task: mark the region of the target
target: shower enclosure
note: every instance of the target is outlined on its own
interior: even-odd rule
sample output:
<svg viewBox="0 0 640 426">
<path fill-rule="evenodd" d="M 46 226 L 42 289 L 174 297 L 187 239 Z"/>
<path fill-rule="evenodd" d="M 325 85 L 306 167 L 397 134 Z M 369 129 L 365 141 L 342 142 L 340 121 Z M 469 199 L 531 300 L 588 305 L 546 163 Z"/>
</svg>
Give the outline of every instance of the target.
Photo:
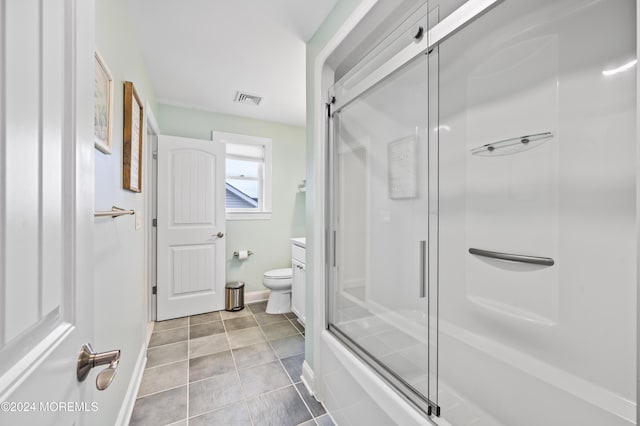
<svg viewBox="0 0 640 426">
<path fill-rule="evenodd" d="M 326 329 L 416 410 L 436 423 L 458 425 L 633 425 L 636 420 L 636 248 L 635 171 L 636 163 L 636 1 L 627 0 L 457 1 L 462 7 L 443 17 L 437 1 L 421 4 L 329 90 L 328 152 Z M 336 398 L 327 397 L 327 404 L 339 424 L 357 424 L 352 411 Z"/>
</svg>

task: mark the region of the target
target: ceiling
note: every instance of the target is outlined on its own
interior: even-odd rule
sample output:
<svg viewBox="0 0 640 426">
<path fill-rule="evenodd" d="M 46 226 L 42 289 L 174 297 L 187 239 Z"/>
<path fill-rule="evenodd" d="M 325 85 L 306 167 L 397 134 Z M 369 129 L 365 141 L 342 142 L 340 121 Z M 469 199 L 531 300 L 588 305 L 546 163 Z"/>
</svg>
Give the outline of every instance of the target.
<svg viewBox="0 0 640 426">
<path fill-rule="evenodd" d="M 305 122 L 305 44 L 313 35 L 338 0 L 129 0 L 134 27 L 138 30 L 138 40 L 158 102 L 204 110 L 303 126 Z M 236 103 L 234 99 L 238 90 L 263 97 L 259 106 Z"/>
</svg>

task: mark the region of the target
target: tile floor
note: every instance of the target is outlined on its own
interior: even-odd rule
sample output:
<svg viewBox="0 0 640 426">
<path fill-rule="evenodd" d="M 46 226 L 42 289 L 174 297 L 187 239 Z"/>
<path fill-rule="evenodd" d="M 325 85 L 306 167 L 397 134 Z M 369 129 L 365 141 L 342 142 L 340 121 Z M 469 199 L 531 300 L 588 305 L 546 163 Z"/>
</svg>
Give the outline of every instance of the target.
<svg viewBox="0 0 640 426">
<path fill-rule="evenodd" d="M 294 314 L 274 315 L 264 313 L 266 301 L 245 306 L 241 312 L 221 311 L 156 323 L 150 340 L 147 363 L 132 416 L 130 425 L 193 425 L 218 425 L 329 426 L 334 425 L 323 406 L 309 394 L 300 379 L 304 357 L 304 329 L 298 322 Z"/>
</svg>

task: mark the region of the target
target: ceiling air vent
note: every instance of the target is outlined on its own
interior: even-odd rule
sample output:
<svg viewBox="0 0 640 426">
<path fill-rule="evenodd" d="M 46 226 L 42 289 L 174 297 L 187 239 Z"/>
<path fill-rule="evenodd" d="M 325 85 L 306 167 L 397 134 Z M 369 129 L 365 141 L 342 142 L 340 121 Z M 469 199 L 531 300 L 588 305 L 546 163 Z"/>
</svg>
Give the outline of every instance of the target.
<svg viewBox="0 0 640 426">
<path fill-rule="evenodd" d="M 259 105 L 262 99 L 260 96 L 250 94 L 237 91 L 234 101 L 239 103 L 252 105 L 257 106 Z"/>
</svg>

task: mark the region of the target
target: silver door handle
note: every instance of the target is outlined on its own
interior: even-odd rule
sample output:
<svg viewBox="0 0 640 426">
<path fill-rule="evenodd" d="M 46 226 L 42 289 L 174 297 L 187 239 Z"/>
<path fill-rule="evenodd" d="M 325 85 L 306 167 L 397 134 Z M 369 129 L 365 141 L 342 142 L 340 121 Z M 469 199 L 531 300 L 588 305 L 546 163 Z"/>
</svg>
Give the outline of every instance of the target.
<svg viewBox="0 0 640 426">
<path fill-rule="evenodd" d="M 222 238 L 224 237 L 224 233 L 220 232 L 219 232 L 216 234 L 212 235 L 212 237 Z"/>
<path fill-rule="evenodd" d="M 86 343 L 82 347 L 77 359 L 77 379 L 81 382 L 85 380 L 92 368 L 102 365 L 108 365 L 108 367 L 99 373 L 96 379 L 96 386 L 98 390 L 104 390 L 111 384 L 116 373 L 120 358 L 120 350 L 115 350 L 99 353 L 95 352 L 90 344 Z"/>
</svg>

